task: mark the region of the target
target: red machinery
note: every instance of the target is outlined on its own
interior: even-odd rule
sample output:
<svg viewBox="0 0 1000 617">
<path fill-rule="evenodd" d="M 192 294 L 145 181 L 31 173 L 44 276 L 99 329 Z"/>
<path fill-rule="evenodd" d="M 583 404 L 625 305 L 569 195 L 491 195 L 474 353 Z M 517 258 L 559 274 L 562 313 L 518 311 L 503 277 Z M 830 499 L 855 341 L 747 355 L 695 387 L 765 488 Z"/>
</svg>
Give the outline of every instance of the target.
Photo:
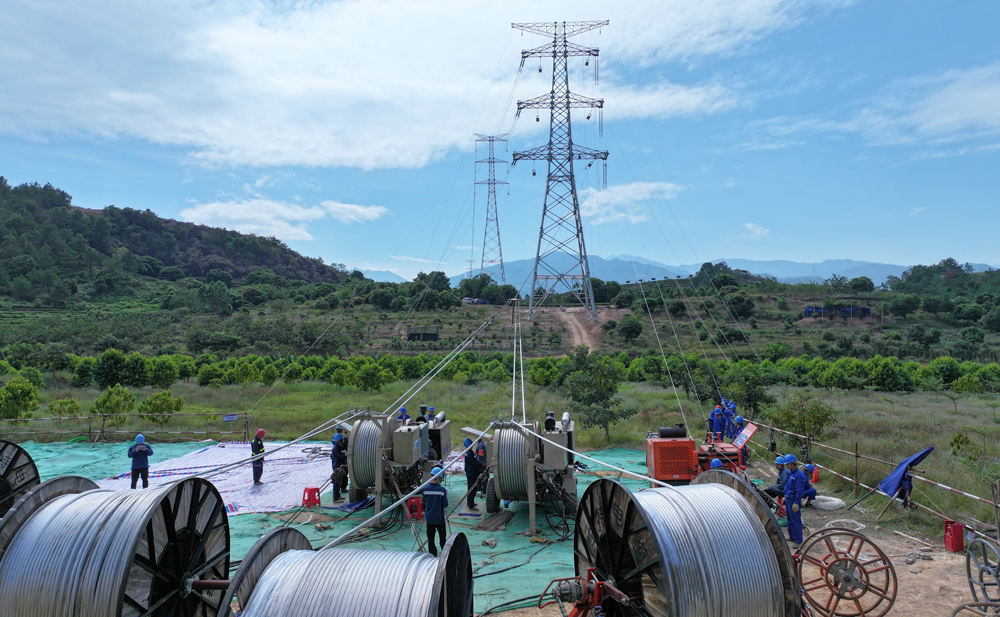
<svg viewBox="0 0 1000 617">
<path fill-rule="evenodd" d="M 688 437 L 683 424 L 675 427 L 660 427 L 657 433 L 648 433 L 646 441 L 646 456 L 647 476 L 672 485 L 688 485 L 696 476 L 710 468 L 711 461 L 717 458 L 723 462 L 723 469 L 736 472 L 744 468 L 741 452 L 736 446 L 720 441 L 698 445 L 695 439 Z"/>
<path fill-rule="evenodd" d="M 588 568 L 582 577 L 558 579 L 551 581 L 538 599 L 538 608 L 540 609 L 551 604 L 558 604 L 562 614 L 568 617 L 586 617 L 592 608 L 600 606 L 605 595 L 612 599 L 622 606 L 628 606 L 631 599 L 607 581 L 597 581 L 595 568 Z M 572 610 L 568 614 L 563 603 L 574 603 Z M 553 599 L 544 602 L 546 596 L 551 594 Z"/>
</svg>

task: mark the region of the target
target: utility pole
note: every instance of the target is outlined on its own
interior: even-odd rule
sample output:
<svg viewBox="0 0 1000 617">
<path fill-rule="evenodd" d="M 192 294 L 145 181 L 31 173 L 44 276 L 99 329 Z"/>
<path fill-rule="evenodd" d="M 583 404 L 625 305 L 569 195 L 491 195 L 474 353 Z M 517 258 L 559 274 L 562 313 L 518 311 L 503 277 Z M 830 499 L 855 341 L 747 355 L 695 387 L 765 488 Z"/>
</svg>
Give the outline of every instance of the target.
<svg viewBox="0 0 1000 617">
<path fill-rule="evenodd" d="M 487 180 L 475 182 L 479 185 L 487 185 L 488 189 L 486 220 L 480 274 L 484 273 L 488 266 L 499 264 L 500 284 L 506 285 L 497 211 L 496 185 L 506 185 L 508 182 L 496 180 L 496 173 L 495 142 L 506 143 L 507 134 L 492 136 L 476 134 L 476 142 L 486 142 L 488 146 L 488 155 L 486 159 L 477 160 L 476 164 L 486 164 L 488 168 Z"/>
<path fill-rule="evenodd" d="M 532 319 L 537 308 L 543 305 L 548 295 L 561 283 L 580 301 L 596 323 L 596 314 L 573 166 L 573 160 L 607 160 L 608 153 L 576 145 L 572 141 L 570 109 L 577 108 L 603 109 L 603 99 L 594 99 L 571 93 L 569 89 L 568 57 L 585 57 L 588 65 L 593 57 L 596 66 L 599 49 L 585 47 L 569 42 L 569 38 L 609 24 L 607 20 L 599 21 L 569 22 L 513 23 L 512 28 L 550 38 L 551 42 L 533 49 L 522 50 L 521 69 L 527 58 L 552 57 L 552 92 L 526 101 L 518 101 L 518 116 L 523 109 L 550 110 L 549 143 L 532 149 L 513 153 L 513 163 L 523 160 L 548 161 L 545 198 L 530 292 L 528 318 Z"/>
</svg>

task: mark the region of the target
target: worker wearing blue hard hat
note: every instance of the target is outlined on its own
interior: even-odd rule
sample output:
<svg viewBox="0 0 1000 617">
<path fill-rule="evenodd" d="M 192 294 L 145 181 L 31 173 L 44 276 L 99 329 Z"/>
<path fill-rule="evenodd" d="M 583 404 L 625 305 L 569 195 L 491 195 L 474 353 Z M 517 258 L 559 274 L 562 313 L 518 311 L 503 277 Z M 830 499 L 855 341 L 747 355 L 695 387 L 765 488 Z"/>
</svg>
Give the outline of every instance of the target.
<svg viewBox="0 0 1000 617">
<path fill-rule="evenodd" d="M 332 438 L 331 463 L 335 475 L 338 469 L 347 465 L 346 444 L 346 440 L 341 433 L 335 433 Z M 338 502 L 342 501 L 341 491 L 345 483 L 341 479 L 335 478 L 332 474 L 331 479 L 333 486 L 333 501 Z"/>
<path fill-rule="evenodd" d="M 466 499 L 466 505 L 468 510 L 474 512 L 478 511 L 475 501 L 476 492 L 480 482 L 480 477 L 485 469 L 485 460 L 481 458 L 475 448 L 474 449 L 472 439 L 466 438 L 463 443 L 466 449 L 464 460 L 466 478 L 468 491 Z"/>
<path fill-rule="evenodd" d="M 705 442 L 708 443 L 713 441 L 717 441 L 721 438 L 717 434 L 717 427 L 724 426 L 721 421 L 723 411 L 721 405 L 717 405 L 712 411 L 709 418 L 706 421 L 708 425 L 707 430 L 706 438 Z"/>
<path fill-rule="evenodd" d="M 777 498 L 783 495 L 788 473 L 787 469 L 785 467 L 785 457 L 779 454 L 776 458 L 774 462 L 776 466 L 778 474 L 775 484 L 765 489 L 765 493 L 772 497 Z"/>
<path fill-rule="evenodd" d="M 723 408 L 723 415 L 725 419 L 725 437 L 731 439 L 735 437 L 735 424 L 734 420 L 737 414 L 736 406 L 735 402 L 722 399 L 724 403 Z"/>
<path fill-rule="evenodd" d="M 427 528 L 428 550 L 432 555 L 437 556 L 437 549 L 435 545 L 435 535 L 438 536 L 442 549 L 446 539 L 445 510 L 448 506 L 447 491 L 441 484 L 442 468 L 436 466 L 431 471 L 432 476 L 429 483 L 423 489 L 423 495 L 425 518 Z"/>
<path fill-rule="evenodd" d="M 712 460 L 710 464 L 710 468 L 713 469 L 721 468 L 723 467 L 723 463 L 720 459 L 716 458 L 712 459 Z"/>
<path fill-rule="evenodd" d="M 402 423 L 404 423 L 411 418 L 407 411 L 405 407 L 399 407 L 397 419 Z"/>
<path fill-rule="evenodd" d="M 793 548 L 797 548 L 803 541 L 802 533 L 801 502 L 808 481 L 802 470 L 798 469 L 798 459 L 794 454 L 790 454 L 785 457 L 785 466 L 789 473 L 786 481 L 784 493 L 788 535 L 789 541 L 793 543 Z"/>
<path fill-rule="evenodd" d="M 149 444 L 145 443 L 145 439 L 142 434 L 138 434 L 135 439 L 135 445 L 129 447 L 127 454 L 131 461 L 131 489 L 136 489 L 138 480 L 141 476 L 143 489 L 148 488 L 149 482 L 148 483 L 149 466 L 148 457 L 153 455 L 153 450 Z"/>
</svg>

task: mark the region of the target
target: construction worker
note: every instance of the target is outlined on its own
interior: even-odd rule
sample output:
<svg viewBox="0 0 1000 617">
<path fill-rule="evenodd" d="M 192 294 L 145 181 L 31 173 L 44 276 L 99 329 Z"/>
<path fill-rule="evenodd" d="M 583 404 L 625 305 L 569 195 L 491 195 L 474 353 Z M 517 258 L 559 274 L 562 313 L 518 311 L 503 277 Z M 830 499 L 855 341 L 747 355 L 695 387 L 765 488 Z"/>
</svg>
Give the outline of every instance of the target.
<svg viewBox="0 0 1000 617">
<path fill-rule="evenodd" d="M 723 467 L 723 463 L 720 459 L 716 458 L 713 458 L 710 464 L 710 468 L 713 469 L 721 468 Z"/>
<path fill-rule="evenodd" d="M 343 434 L 343 429 L 341 426 L 337 426 L 336 429 L 336 434 L 338 434 L 342 435 L 344 443 L 344 447 L 346 448 L 348 444 L 348 438 L 347 436 Z"/>
<path fill-rule="evenodd" d="M 736 403 L 732 401 L 727 401 L 726 407 L 724 410 L 724 415 L 726 419 L 726 437 L 731 440 L 738 434 L 735 430 L 735 418 L 737 415 Z"/>
<path fill-rule="evenodd" d="M 345 440 L 342 434 L 336 432 L 332 439 L 332 451 L 331 455 L 333 471 L 335 474 L 339 468 L 346 467 L 347 463 L 346 447 Z M 333 485 L 333 501 L 338 502 L 342 501 L 341 492 L 344 481 L 337 479 L 332 479 Z"/>
<path fill-rule="evenodd" d="M 441 467 L 433 467 L 431 482 L 423 490 L 424 511 L 427 528 L 428 550 L 433 556 L 437 556 L 437 549 L 435 545 L 435 532 L 439 535 L 440 543 L 443 548 L 446 539 L 445 510 L 448 506 L 447 491 L 440 483 L 442 471 Z"/>
<path fill-rule="evenodd" d="M 783 495 L 787 479 L 788 473 L 787 469 L 785 467 L 785 457 L 781 455 L 778 455 L 774 462 L 778 472 L 778 476 L 774 485 L 765 489 L 765 493 L 772 497 L 777 498 Z"/>
<path fill-rule="evenodd" d="M 135 439 L 135 445 L 129 447 L 128 452 L 128 457 L 132 459 L 131 468 L 131 489 L 136 489 L 138 480 L 141 476 L 143 489 L 148 488 L 148 476 L 149 468 L 148 457 L 153 455 L 153 450 L 150 445 L 145 443 L 145 439 L 142 434 L 138 434 Z"/>
<path fill-rule="evenodd" d="M 724 423 L 723 410 L 721 405 L 716 405 L 716 406 L 711 413 L 708 420 L 709 426 L 709 433 L 706 439 L 706 443 L 721 440 L 720 431 L 724 431 Z"/>
<path fill-rule="evenodd" d="M 263 440 L 266 434 L 264 429 L 261 428 L 257 431 L 256 436 L 251 442 L 251 446 L 252 456 L 260 455 L 264 453 L 264 445 Z M 253 476 L 253 484 L 262 484 L 261 479 L 263 472 L 264 459 L 260 458 L 252 462 Z"/>
<path fill-rule="evenodd" d="M 479 483 L 479 478 L 485 467 L 485 461 L 479 458 L 478 452 L 472 447 L 473 443 L 470 438 L 466 438 L 463 443 L 467 451 L 464 458 L 465 472 L 467 482 L 468 494 L 466 500 L 467 509 L 471 511 L 478 511 L 475 501 L 476 489 Z"/>
<path fill-rule="evenodd" d="M 410 416 L 407 412 L 405 407 L 400 407 L 398 413 L 397 420 L 402 424 L 406 424 L 410 418 Z"/>
<path fill-rule="evenodd" d="M 784 493 L 788 535 L 790 541 L 793 545 L 796 550 L 803 541 L 802 535 L 801 502 L 807 483 L 807 479 L 804 473 L 798 469 L 797 458 L 794 454 L 790 454 L 785 457 L 785 466 L 789 473 L 786 481 Z"/>
<path fill-rule="evenodd" d="M 735 426 L 733 440 L 735 440 L 743 430 L 745 426 L 745 421 L 742 415 L 737 415 L 735 419 Z M 749 464 L 750 451 L 749 448 L 749 443 L 747 442 L 740 448 L 742 465 L 745 466 Z"/>
<path fill-rule="evenodd" d="M 807 464 L 804 466 L 806 481 L 805 479 L 806 487 L 803 493 L 803 498 L 806 500 L 802 507 L 809 507 L 817 495 L 817 491 L 811 484 L 811 479 L 815 470 L 815 466 L 811 464 Z"/>
</svg>

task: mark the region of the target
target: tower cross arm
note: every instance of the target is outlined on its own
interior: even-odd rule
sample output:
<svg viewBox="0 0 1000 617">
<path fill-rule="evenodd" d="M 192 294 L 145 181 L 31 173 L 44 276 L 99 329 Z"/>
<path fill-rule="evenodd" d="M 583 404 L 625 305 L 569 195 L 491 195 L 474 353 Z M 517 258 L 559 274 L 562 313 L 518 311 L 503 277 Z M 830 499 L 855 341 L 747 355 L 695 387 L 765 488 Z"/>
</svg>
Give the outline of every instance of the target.
<svg viewBox="0 0 1000 617">
<path fill-rule="evenodd" d="M 601 151 L 573 144 L 572 147 L 573 160 L 607 160 L 609 153 L 608 151 Z"/>
<path fill-rule="evenodd" d="M 564 45 L 558 52 L 561 55 L 565 54 L 568 57 L 597 57 L 599 54 L 599 48 L 592 48 L 581 46 L 571 42 L 567 41 Z M 522 59 L 534 57 L 552 57 L 556 48 L 555 44 L 550 42 L 537 48 L 522 50 L 521 55 Z"/>
<path fill-rule="evenodd" d="M 609 24 L 609 20 L 601 20 L 597 21 L 555 22 L 544 22 L 512 23 L 512 28 L 548 37 L 552 37 L 558 35 L 569 37 L 577 35 L 594 29 L 598 29 Z"/>
<path fill-rule="evenodd" d="M 513 153 L 513 164 L 516 164 L 520 160 L 548 160 L 550 156 L 551 144 L 548 143 L 543 145 L 536 147 L 526 151 L 516 152 Z"/>
<path fill-rule="evenodd" d="M 547 93 L 534 98 L 522 101 L 518 101 L 517 106 L 518 111 L 526 109 L 551 109 L 558 106 L 554 93 Z M 604 100 L 587 97 L 571 93 L 569 93 L 568 98 L 569 107 L 574 108 L 603 108 Z"/>
</svg>

